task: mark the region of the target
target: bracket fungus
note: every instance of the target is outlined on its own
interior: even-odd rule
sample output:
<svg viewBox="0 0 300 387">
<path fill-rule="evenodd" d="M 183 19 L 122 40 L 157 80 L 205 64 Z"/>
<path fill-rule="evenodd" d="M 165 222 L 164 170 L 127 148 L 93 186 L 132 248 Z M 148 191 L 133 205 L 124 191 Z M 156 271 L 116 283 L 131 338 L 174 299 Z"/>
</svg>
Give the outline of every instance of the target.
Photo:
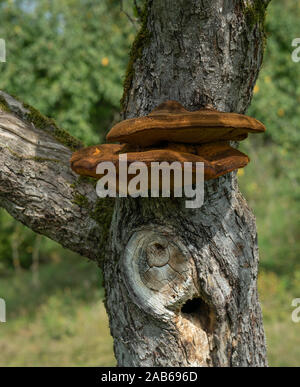
<svg viewBox="0 0 300 387">
<path fill-rule="evenodd" d="M 143 162 L 149 170 L 153 162 L 166 162 L 170 163 L 177 162 L 182 166 L 186 161 L 193 164 L 193 183 L 195 176 L 195 163 L 204 162 L 204 179 L 208 180 L 216 178 L 237 169 L 242 168 L 248 164 L 249 160 L 247 155 L 230 146 L 229 141 L 237 141 L 245 139 L 249 133 L 260 133 L 265 131 L 264 125 L 255 119 L 241 114 L 220 112 L 210 109 L 203 109 L 193 112 L 187 111 L 182 105 L 175 101 L 168 101 L 161 104 L 147 116 L 125 120 L 114 126 L 108 134 L 106 138 L 108 142 L 121 142 L 121 144 L 102 144 L 81 149 L 73 154 L 71 160 L 71 168 L 78 174 L 100 179 L 104 175 L 97 173 L 97 165 L 102 162 L 111 162 L 115 166 L 117 183 L 119 179 L 120 165 L 120 155 L 126 154 L 126 162 L 128 167 L 134 162 Z M 130 174 L 128 181 L 136 175 Z"/>
<path fill-rule="evenodd" d="M 239 141 L 245 139 L 249 133 L 260 133 L 265 131 L 264 125 L 254 118 L 239 114 L 233 113 L 226 113 L 211 109 L 202 109 L 192 112 L 186 110 L 182 105 L 175 101 L 167 101 L 160 105 L 147 116 L 125 120 L 115 125 L 106 136 L 107 142 L 116 142 L 133 144 L 141 146 L 150 146 L 165 141 L 183 143 L 201 144 L 224 140 L 228 140 Z"/>
<path fill-rule="evenodd" d="M 71 167 L 77 174 L 100 179 L 102 174 L 97 173 L 97 167 L 100 162 L 112 162 L 115 167 L 117 176 L 119 175 L 120 162 L 119 157 L 122 153 L 127 155 L 127 166 L 134 162 L 143 162 L 149 170 L 152 162 L 162 162 L 166 161 L 170 163 L 179 162 L 183 167 L 183 163 L 188 162 L 193 163 L 193 171 L 196 162 L 204 162 L 204 176 L 205 180 L 216 178 L 224 174 L 239 168 L 246 166 L 249 161 L 248 156 L 233 148 L 227 142 L 218 142 L 220 143 L 206 144 L 199 146 L 192 146 L 184 144 L 169 144 L 163 145 L 160 149 L 156 148 L 147 148 L 142 151 L 134 150 L 134 148 L 130 148 L 125 144 L 121 145 L 117 144 L 105 144 L 87 147 L 76 152 L 72 155 L 71 162 Z M 133 177 L 128 175 L 128 180 Z"/>
</svg>

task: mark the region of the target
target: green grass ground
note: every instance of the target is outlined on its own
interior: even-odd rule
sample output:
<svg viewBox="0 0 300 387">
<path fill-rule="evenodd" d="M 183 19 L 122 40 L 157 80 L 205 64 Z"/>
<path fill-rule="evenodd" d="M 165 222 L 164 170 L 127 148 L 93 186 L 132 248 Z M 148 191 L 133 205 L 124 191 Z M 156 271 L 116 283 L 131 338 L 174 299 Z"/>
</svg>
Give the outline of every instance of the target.
<svg viewBox="0 0 300 387">
<path fill-rule="evenodd" d="M 0 279 L 0 294 L 7 302 L 7 322 L 0 324 L 0 366 L 113 366 L 117 363 L 114 358 L 112 347 L 112 339 L 109 332 L 108 322 L 102 299 L 101 278 L 97 266 L 71 254 L 66 254 L 63 260 L 45 265 L 41 268 L 39 275 L 40 284 L 37 288 L 33 283 L 31 273 L 27 271 L 17 275 L 13 274 Z"/>
<path fill-rule="evenodd" d="M 0 289 L 0 294 L 6 298 L 7 306 L 7 322 L 0 324 L 0 366 L 114 366 L 116 362 L 113 355 L 112 340 L 109 331 L 107 316 L 103 305 L 99 271 L 95 265 L 87 262 L 76 256 L 68 256 L 62 261 L 46 265 L 40 269 L 40 284 L 38 288 L 33 285 L 31 275 L 28 271 L 17 275 L 13 273 L 5 278 L 1 278 Z M 276 274 L 262 273 L 259 281 L 259 285 L 264 314 L 265 329 L 267 336 L 269 363 L 274 366 L 300 366 L 300 324 L 296 324 L 291 321 L 291 315 L 292 311 L 291 302 L 293 295 L 283 291 L 284 286 Z"/>
</svg>

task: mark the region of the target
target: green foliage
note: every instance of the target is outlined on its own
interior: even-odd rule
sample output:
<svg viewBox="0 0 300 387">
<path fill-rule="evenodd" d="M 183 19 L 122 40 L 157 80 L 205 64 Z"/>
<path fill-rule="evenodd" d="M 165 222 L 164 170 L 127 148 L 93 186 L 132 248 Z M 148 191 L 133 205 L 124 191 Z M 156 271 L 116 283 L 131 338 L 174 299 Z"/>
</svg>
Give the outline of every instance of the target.
<svg viewBox="0 0 300 387">
<path fill-rule="evenodd" d="M 1 1 L 1 13 L 0 36 L 6 40 L 7 52 L 7 63 L 0 63 L 1 78 L 0 88 L 19 97 L 32 105 L 49 117 L 55 117 L 59 126 L 88 144 L 102 142 L 106 131 L 110 128 L 112 122 L 118 119 L 119 103 L 122 93 L 122 80 L 128 59 L 127 54 L 134 37 L 134 29 L 124 13 L 120 12 L 120 2 L 116 0 L 93 1 L 89 0 L 31 0 L 30 2 L 22 0 L 10 1 Z"/>
<path fill-rule="evenodd" d="M 254 97 L 248 113 L 262 121 L 267 126 L 267 133 L 261 138 L 251 138 L 243 143 L 241 148 L 245 150 L 250 155 L 251 163 L 245 170 L 245 175 L 240 178 L 241 186 L 257 218 L 261 264 L 265 270 L 272 271 L 285 278 L 290 284 L 289 276 L 296 270 L 300 269 L 299 263 L 300 245 L 299 237 L 300 229 L 300 170 L 298 166 L 300 154 L 300 64 L 292 61 L 291 54 L 294 49 L 291 44 L 296 37 L 300 37 L 299 25 L 300 11 L 300 3 L 293 0 L 287 0 L 283 8 L 280 2 L 272 1 L 269 7 L 266 22 L 266 29 L 268 36 L 267 46 L 263 66 L 257 83 L 254 90 Z"/>
<path fill-rule="evenodd" d="M 294 38 L 300 37 L 299 25 L 300 13 L 300 2 L 293 0 L 284 1 L 284 7 L 280 1 L 272 1 L 269 6 L 266 21 L 266 30 L 268 38 L 267 43 L 263 66 L 256 86 L 253 101 L 248 113 L 264 122 L 267 127 L 267 132 L 264 139 L 274 142 L 287 151 L 294 152 L 300 148 L 300 64 L 292 62 L 291 55 L 294 49 L 291 45 Z"/>
<path fill-rule="evenodd" d="M 33 231 L 16 221 L 11 217 L 4 210 L 0 208 L 0 278 L 6 274 L 8 269 L 14 265 L 19 258 L 20 264 L 23 269 L 28 269 L 31 267 L 32 263 L 33 254 L 36 242 L 37 236 Z M 40 263 L 47 263 L 51 257 L 57 255 L 62 249 L 58 244 L 44 237 L 39 249 L 39 257 Z"/>
<path fill-rule="evenodd" d="M 27 118 L 36 125 L 48 131 L 74 151 L 83 145 L 72 137 L 66 131 L 81 139 L 87 145 L 103 142 L 105 133 L 119 117 L 123 78 L 128 60 L 128 53 L 136 31 L 125 14 L 121 12 L 119 0 L 102 0 L 97 2 L 89 0 L 33 0 L 29 1 L 19 0 L 13 1 L 3 0 L 0 5 L 1 14 L 0 37 L 6 39 L 7 63 L 0 63 L 1 76 L 0 89 L 18 97 L 22 101 L 26 101 L 35 107 L 25 104 L 30 111 Z M 18 248 L 22 267 L 30 267 L 32 260 L 32 252 L 35 239 L 34 233 L 16 222 L 0 209 L 0 271 L 8 264 L 12 265 L 12 258 L 11 236 L 16 232 L 22 236 L 23 241 Z M 40 253 L 43 261 L 51 250 L 57 251 L 57 245 L 43 237 Z M 131 12 L 133 5 L 130 0 L 125 0 L 124 4 L 126 11 Z M 0 106 L 1 110 L 8 110 L 6 102 L 1 97 Z M 46 117 L 55 117 L 57 124 L 51 119 Z M 137 1 L 139 8 L 143 2 Z"/>
<path fill-rule="evenodd" d="M 300 208 L 300 186 L 299 181 L 293 178 L 289 172 L 298 170 L 298 160 L 292 158 L 278 146 L 274 144 L 265 146 L 256 142 L 245 141 L 240 148 L 251 157 L 251 162 L 244 170 L 239 172 L 239 182 L 241 190 L 245 196 L 257 219 L 258 237 L 260 252 L 260 257 L 261 267 L 266 271 L 272 271 L 281 276 L 287 278 L 296 270 L 300 271 L 300 265 L 299 258 L 300 252 L 299 229 L 300 224 L 299 220 Z"/>
<path fill-rule="evenodd" d="M 107 315 L 100 300 L 103 296 L 103 292 L 99 287 L 101 276 L 94 264 L 88 262 L 77 256 L 70 255 L 67 251 L 62 260 L 58 254 L 50 264 L 42 266 L 39 275 L 40 283 L 39 287 L 34 286 L 30 272 L 24 272 L 17 276 L 10 272 L 0 282 L 0 294 L 6 298 L 8 307 L 8 323 L 0 325 L 0 345 L 1 349 L 0 366 L 69 366 L 114 366 L 116 362 L 114 358 L 112 340 L 109 332 Z M 262 271 L 259 277 L 259 290 L 263 309 L 265 330 L 267 335 L 269 361 L 271 366 L 299 366 L 299 325 L 292 322 L 290 317 L 292 312 L 291 301 L 300 291 L 300 272 L 294 274 L 294 293 L 286 287 L 286 282 L 274 273 Z"/>
<path fill-rule="evenodd" d="M 258 285 L 263 314 L 265 331 L 266 333 L 269 365 L 275 367 L 298 367 L 300 356 L 299 324 L 292 322 L 291 315 L 294 309 L 291 304 L 292 300 L 300 295 L 300 271 L 294 273 L 292 277 L 289 281 L 274 273 L 269 271 L 261 271 L 259 276 Z"/>
<path fill-rule="evenodd" d="M 254 91 L 254 97 L 248 113 L 265 123 L 268 132 L 261 138 L 250 138 L 242 144 L 241 149 L 250 155 L 251 163 L 239 175 L 240 186 L 256 216 L 260 254 L 259 292 L 263 310 L 264 322 L 267 338 L 269 362 L 273 366 L 299 366 L 299 324 L 292 323 L 291 316 L 292 310 L 291 301 L 300 295 L 300 270 L 299 258 L 300 250 L 300 172 L 299 168 L 300 130 L 300 64 L 292 62 L 291 55 L 294 48 L 290 45 L 294 39 L 300 36 L 299 26 L 300 6 L 298 1 L 288 0 L 283 3 L 274 0 L 270 3 L 266 20 L 267 44 L 263 66 Z"/>
</svg>

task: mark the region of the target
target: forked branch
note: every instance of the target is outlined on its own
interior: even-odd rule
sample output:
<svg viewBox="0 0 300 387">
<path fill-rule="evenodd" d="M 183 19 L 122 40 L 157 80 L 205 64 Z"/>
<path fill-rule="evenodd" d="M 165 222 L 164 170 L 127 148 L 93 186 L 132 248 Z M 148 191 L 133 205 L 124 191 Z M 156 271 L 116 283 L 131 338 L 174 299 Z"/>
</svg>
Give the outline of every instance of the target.
<svg viewBox="0 0 300 387">
<path fill-rule="evenodd" d="M 36 110 L 1 91 L 0 93 L 0 206 L 4 208 L 15 218 L 33 230 L 58 242 L 63 246 L 91 259 L 98 260 L 101 255 L 101 246 L 107 225 L 100 219 L 109 219 L 113 209 L 110 207 L 105 215 L 105 208 L 101 208 L 101 218 L 96 218 L 98 202 L 93 182 L 80 178 L 72 172 L 69 162 L 73 150 L 81 146 L 79 142 L 57 127 L 53 121 L 39 114 Z"/>
</svg>

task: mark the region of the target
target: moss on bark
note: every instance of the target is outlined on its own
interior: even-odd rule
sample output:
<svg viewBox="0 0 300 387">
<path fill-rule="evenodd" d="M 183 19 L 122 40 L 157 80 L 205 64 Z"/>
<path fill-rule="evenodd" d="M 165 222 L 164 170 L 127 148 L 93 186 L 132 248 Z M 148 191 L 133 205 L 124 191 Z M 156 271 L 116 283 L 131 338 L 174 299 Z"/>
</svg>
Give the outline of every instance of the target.
<svg viewBox="0 0 300 387">
<path fill-rule="evenodd" d="M 20 102 L 23 106 L 28 112 L 26 114 L 15 109 L 10 107 L 6 99 L 2 96 L 0 96 L 0 109 L 3 111 L 9 112 L 18 116 L 22 119 L 34 124 L 35 127 L 39 129 L 44 130 L 56 139 L 57 141 L 66 146 L 73 151 L 75 151 L 83 147 L 83 143 L 79 140 L 72 136 L 66 131 L 58 127 L 58 126 L 54 120 L 43 115 L 36 109 L 30 105 L 22 101 L 17 97 L 11 95 L 16 101 Z"/>
<path fill-rule="evenodd" d="M 4 97 L 0 96 L 0 110 L 8 112 L 10 112 L 10 109 Z"/>
<path fill-rule="evenodd" d="M 46 131 L 50 134 L 54 136 L 58 141 L 69 148 L 73 151 L 75 151 L 83 147 L 83 143 L 79 140 L 70 135 L 68 132 L 58 127 L 56 123 L 53 119 L 47 117 L 40 113 L 38 110 L 27 104 L 23 103 L 23 106 L 30 112 L 26 115 L 26 119 L 34 124 L 38 128 Z"/>
<path fill-rule="evenodd" d="M 266 7 L 264 3 L 260 0 L 254 0 L 253 5 L 248 5 L 245 9 L 246 22 L 250 29 L 252 29 L 257 25 L 258 25 L 264 33 L 265 27 Z"/>
<path fill-rule="evenodd" d="M 149 5 L 149 1 L 146 1 L 144 9 L 141 18 L 142 22 L 140 30 L 137 34 L 132 46 L 129 57 L 129 60 L 125 76 L 123 87 L 123 95 L 120 102 L 122 111 L 125 111 L 126 107 L 126 103 L 129 91 L 131 87 L 132 82 L 134 75 L 134 65 L 137 60 L 142 56 L 144 48 L 149 44 L 151 36 L 147 26 L 148 19 Z"/>
</svg>

